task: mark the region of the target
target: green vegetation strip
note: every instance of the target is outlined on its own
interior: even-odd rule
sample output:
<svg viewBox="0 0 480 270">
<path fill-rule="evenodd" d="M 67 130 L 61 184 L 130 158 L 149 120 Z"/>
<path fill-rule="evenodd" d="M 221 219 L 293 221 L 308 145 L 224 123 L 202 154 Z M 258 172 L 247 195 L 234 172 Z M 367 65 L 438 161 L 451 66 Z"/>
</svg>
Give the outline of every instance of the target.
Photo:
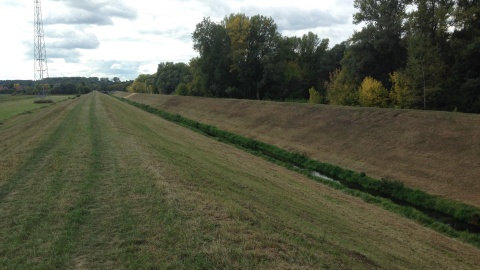
<svg viewBox="0 0 480 270">
<path fill-rule="evenodd" d="M 37 109 L 49 106 L 53 103 L 61 102 L 71 98 L 71 96 L 50 96 L 45 100 L 38 100 L 35 96 L 29 95 L 23 96 L 0 96 L 0 121 L 4 121 L 9 119 L 17 115 L 28 113 L 30 113 Z"/>
<path fill-rule="evenodd" d="M 352 195 L 359 197 L 367 202 L 379 205 L 383 208 L 419 222 L 426 226 L 451 237 L 459 238 L 480 248 L 480 235 L 478 234 L 480 218 L 480 209 L 473 206 L 464 204 L 433 196 L 422 191 L 406 187 L 400 182 L 385 180 L 376 180 L 364 174 L 351 171 L 337 166 L 311 159 L 302 154 L 290 152 L 272 145 L 256 140 L 248 138 L 188 119 L 177 114 L 171 114 L 146 105 L 122 98 L 115 97 L 120 100 L 175 123 L 180 124 L 193 130 L 218 139 L 223 142 L 229 143 L 284 166 L 303 173 L 311 178 Z M 340 182 L 341 184 L 331 181 L 311 176 L 311 171 L 316 171 Z M 446 220 L 468 227 L 472 232 L 458 230 L 447 224 Z M 434 219 L 425 213 L 441 218 Z M 438 221 L 443 219 L 444 222 Z"/>
</svg>

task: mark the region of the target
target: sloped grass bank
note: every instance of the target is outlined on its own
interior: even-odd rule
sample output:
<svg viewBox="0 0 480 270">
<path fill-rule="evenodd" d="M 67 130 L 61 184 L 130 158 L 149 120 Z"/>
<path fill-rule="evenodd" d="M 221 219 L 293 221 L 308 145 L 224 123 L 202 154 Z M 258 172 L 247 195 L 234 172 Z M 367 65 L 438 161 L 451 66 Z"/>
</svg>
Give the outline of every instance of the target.
<svg viewBox="0 0 480 270">
<path fill-rule="evenodd" d="M 213 126 L 200 123 L 183 117 L 177 114 L 167 113 L 147 105 L 117 97 L 115 97 L 125 102 L 168 120 L 182 125 L 196 131 L 247 150 L 253 153 L 267 158 L 291 169 L 303 172 L 316 180 L 347 193 L 361 198 L 366 201 L 380 206 L 388 210 L 417 221 L 426 226 L 451 237 L 458 238 L 480 248 L 480 225 L 480 209 L 472 206 L 433 196 L 422 191 L 409 188 L 400 183 L 386 180 L 379 180 L 369 177 L 363 173 L 359 173 L 330 164 L 320 162 L 309 158 L 305 155 L 298 153 L 293 153 L 259 141 L 221 130 Z M 316 171 L 340 182 L 341 184 L 311 176 L 309 171 Z"/>
</svg>

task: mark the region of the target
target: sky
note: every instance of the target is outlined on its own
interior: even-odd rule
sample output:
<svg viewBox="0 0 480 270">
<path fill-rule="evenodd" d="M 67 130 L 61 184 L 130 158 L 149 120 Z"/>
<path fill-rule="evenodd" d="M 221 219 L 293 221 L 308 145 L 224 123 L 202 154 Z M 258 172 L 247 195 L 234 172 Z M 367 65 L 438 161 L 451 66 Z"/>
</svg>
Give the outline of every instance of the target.
<svg viewBox="0 0 480 270">
<path fill-rule="evenodd" d="M 352 16 L 356 11 L 353 5 L 353 0 L 328 0 L 324 1 L 300 0 L 255 1 L 251 0 L 235 1 L 208 0 L 202 1 L 188 0 L 41 0 L 41 6 L 49 77 L 107 77 L 111 79 L 118 76 L 122 81 L 134 79 L 140 74 L 152 74 L 156 72 L 157 65 L 162 62 L 186 62 L 199 54 L 194 50 L 191 36 L 196 26 L 205 17 L 210 17 L 212 21 L 219 22 L 227 15 L 234 13 L 243 13 L 248 16 L 261 15 L 273 18 L 283 36 L 301 36 L 310 31 L 318 35 L 320 39 L 329 38 L 331 47 L 347 39 L 361 27 L 352 23 Z M 34 0 L 0 0 L 0 80 L 33 79 Z"/>
</svg>

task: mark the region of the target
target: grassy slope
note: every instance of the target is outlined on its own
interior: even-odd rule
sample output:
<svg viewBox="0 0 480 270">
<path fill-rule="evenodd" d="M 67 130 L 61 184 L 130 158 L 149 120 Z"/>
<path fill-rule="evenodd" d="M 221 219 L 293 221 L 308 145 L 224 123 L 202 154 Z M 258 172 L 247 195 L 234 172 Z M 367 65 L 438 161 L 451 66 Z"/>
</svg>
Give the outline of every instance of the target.
<svg viewBox="0 0 480 270">
<path fill-rule="evenodd" d="M 101 94 L 93 93 L 83 97 L 10 119 L 0 129 L 0 235 L 0 268 L 80 268 L 84 269 L 155 268 L 191 269 L 198 268 L 324 268 L 473 269 L 480 264 L 480 250 L 431 231 L 407 220 L 322 185 L 232 147 L 207 138 Z"/>
<path fill-rule="evenodd" d="M 0 121 L 4 121 L 7 119 L 19 114 L 31 112 L 33 110 L 51 105 L 51 104 L 34 104 L 35 96 L 0 96 Z M 68 98 L 68 96 L 50 96 L 49 98 L 55 102 L 62 101 Z"/>
<path fill-rule="evenodd" d="M 178 113 L 190 119 L 217 126 L 222 129 L 257 139 L 287 149 L 308 154 L 310 157 L 357 171 L 362 171 L 374 177 L 401 181 L 411 187 L 421 189 L 427 192 L 474 205 L 480 206 L 480 182 L 478 178 L 480 174 L 480 116 L 456 113 L 366 108 L 356 108 L 316 105 L 240 100 L 216 99 L 135 94 L 130 99 L 157 107 L 172 113 Z M 118 93 L 125 96 L 130 93 Z"/>
</svg>

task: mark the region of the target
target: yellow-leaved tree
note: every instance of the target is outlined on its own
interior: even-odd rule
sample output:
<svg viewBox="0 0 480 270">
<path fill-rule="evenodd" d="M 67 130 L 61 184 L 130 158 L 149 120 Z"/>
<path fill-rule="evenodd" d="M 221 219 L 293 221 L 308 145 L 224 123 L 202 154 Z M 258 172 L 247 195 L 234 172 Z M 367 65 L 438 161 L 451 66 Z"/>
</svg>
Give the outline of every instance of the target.
<svg viewBox="0 0 480 270">
<path fill-rule="evenodd" d="M 342 69 L 337 69 L 329 74 L 329 80 L 324 83 L 325 88 L 327 92 L 327 99 L 329 104 L 336 105 L 356 105 L 358 102 L 358 92 L 353 84 L 346 81 L 345 76 L 346 71 L 343 67 Z"/>
<path fill-rule="evenodd" d="M 309 103 L 314 104 L 319 104 L 321 103 L 323 98 L 322 97 L 320 93 L 313 87 L 312 86 L 309 90 Z"/>
<path fill-rule="evenodd" d="M 408 78 L 403 72 L 397 71 L 390 74 L 390 80 L 392 84 L 392 87 L 389 95 L 391 102 L 395 107 L 400 108 L 410 108 L 418 101 L 418 97 L 409 85 Z"/>
<path fill-rule="evenodd" d="M 373 78 L 368 76 L 362 81 L 359 91 L 359 99 L 360 105 L 364 106 L 373 107 L 388 107 L 388 99 L 389 95 L 387 89 L 383 86 L 381 82 Z"/>
</svg>

